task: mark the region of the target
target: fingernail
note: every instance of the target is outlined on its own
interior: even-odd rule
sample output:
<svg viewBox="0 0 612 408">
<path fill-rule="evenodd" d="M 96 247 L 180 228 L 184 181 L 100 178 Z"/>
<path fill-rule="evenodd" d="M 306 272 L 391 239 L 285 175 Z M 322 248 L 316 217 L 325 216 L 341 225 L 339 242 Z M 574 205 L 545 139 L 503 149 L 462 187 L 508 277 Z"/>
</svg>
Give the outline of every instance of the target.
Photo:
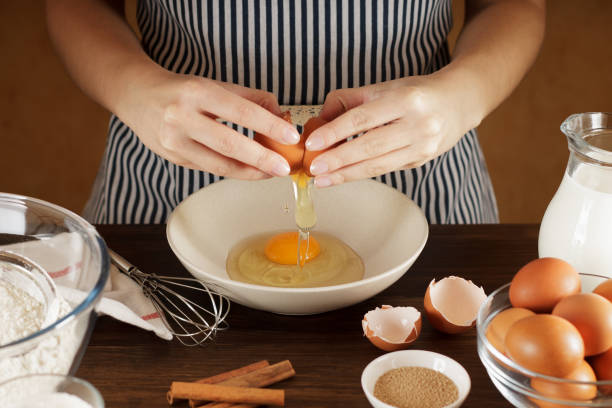
<svg viewBox="0 0 612 408">
<path fill-rule="evenodd" d="M 290 167 L 287 162 L 283 160 L 284 161 L 279 161 L 273 168 L 273 174 L 280 177 L 288 175 L 290 172 Z"/>
<path fill-rule="evenodd" d="M 328 164 L 325 161 L 321 160 L 316 160 L 311 164 L 310 168 L 310 172 L 314 175 L 324 174 L 324 173 L 328 172 L 329 168 Z"/>
<path fill-rule="evenodd" d="M 314 134 L 316 135 L 311 135 L 306 142 L 306 148 L 309 150 L 315 150 L 313 151 L 321 150 L 324 146 L 324 141 L 322 137 L 318 135 Z"/>
<path fill-rule="evenodd" d="M 328 177 L 318 177 L 316 178 L 315 179 L 315 186 L 320 187 L 326 187 L 331 186 L 332 183 L 330 178 Z"/>
<path fill-rule="evenodd" d="M 299 142 L 300 138 L 300 137 L 295 128 L 286 128 L 284 131 L 283 135 L 283 139 L 286 143 L 291 144 L 295 144 Z"/>
</svg>

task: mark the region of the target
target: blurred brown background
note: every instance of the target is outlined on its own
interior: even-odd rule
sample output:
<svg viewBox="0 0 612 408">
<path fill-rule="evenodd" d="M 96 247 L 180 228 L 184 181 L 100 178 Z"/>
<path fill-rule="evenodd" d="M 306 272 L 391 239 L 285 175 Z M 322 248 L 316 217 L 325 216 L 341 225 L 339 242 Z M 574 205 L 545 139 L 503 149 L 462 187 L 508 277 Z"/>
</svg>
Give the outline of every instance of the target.
<svg viewBox="0 0 612 408">
<path fill-rule="evenodd" d="M 554 0 L 548 2 L 547 35 L 540 55 L 532 69 L 511 97 L 486 119 L 479 128 L 480 135 L 499 203 L 501 223 L 539 223 L 547 205 L 561 180 L 568 156 L 566 140 L 559 130 L 560 123 L 571 113 L 612 110 L 612 76 L 608 73 L 612 58 L 612 24 L 612 2 L 605 0 Z M 104 147 L 109 114 L 81 93 L 67 75 L 54 53 L 46 33 L 43 4 L 40 0 L 0 1 L 0 49 L 3 53 L 0 74 L 0 136 L 4 145 L 0 168 L 0 191 L 23 194 L 47 200 L 80 213 L 88 196 Z M 463 2 L 455 1 L 455 30 L 461 27 Z M 128 13 L 133 16 L 135 0 L 127 0 Z"/>
</svg>

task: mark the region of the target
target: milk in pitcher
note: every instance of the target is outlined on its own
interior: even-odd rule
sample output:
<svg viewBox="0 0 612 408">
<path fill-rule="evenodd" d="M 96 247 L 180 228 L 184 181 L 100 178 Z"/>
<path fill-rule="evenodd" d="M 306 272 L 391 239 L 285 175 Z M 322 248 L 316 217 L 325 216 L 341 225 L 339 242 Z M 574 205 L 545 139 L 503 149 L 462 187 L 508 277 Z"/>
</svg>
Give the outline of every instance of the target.
<svg viewBox="0 0 612 408">
<path fill-rule="evenodd" d="M 587 273 L 607 276 L 612 278 L 612 170 L 603 170 L 587 164 L 581 164 L 574 172 L 573 177 L 566 172 L 559 188 L 547 209 L 541 224 L 539 236 L 539 257 L 555 257 L 563 259 L 570 263 L 579 273 Z"/>
</svg>

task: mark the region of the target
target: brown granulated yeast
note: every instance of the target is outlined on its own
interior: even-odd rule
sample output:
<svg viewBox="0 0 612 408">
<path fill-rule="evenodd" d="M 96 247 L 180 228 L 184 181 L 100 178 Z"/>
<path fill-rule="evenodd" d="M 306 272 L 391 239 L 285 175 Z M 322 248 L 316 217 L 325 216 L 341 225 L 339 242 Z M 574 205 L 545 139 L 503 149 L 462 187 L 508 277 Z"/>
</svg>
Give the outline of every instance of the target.
<svg viewBox="0 0 612 408">
<path fill-rule="evenodd" d="M 374 396 L 380 400 L 390 405 L 400 408 L 440 408 L 450 404 L 458 399 L 458 389 L 454 382 L 445 375 L 429 368 L 421 367 L 400 367 L 389 371 L 384 374 L 377 380 L 374 390 Z"/>
</svg>

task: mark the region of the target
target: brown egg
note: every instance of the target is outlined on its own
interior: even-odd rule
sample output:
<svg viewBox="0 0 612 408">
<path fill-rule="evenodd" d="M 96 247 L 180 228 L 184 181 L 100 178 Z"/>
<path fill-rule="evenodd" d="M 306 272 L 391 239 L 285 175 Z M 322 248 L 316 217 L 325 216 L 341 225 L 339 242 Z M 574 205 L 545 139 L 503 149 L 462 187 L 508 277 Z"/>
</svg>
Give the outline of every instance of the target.
<svg viewBox="0 0 612 408">
<path fill-rule="evenodd" d="M 600 295 L 604 297 L 609 301 L 612 302 L 612 279 L 608 279 L 597 286 L 592 292 Z"/>
<path fill-rule="evenodd" d="M 589 356 L 602 353 L 612 347 L 612 303 L 602 296 L 594 293 L 580 293 L 563 298 L 555 307 L 552 313 L 567 320 L 577 328 L 583 339 L 585 347 L 585 355 Z"/>
<path fill-rule="evenodd" d="M 296 145 L 286 145 L 278 142 L 259 133 L 255 133 L 254 140 L 266 147 L 282 155 L 287 161 L 290 166 L 290 173 L 295 174 L 303 169 L 309 177 L 313 177 L 310 171 L 310 166 L 315 157 L 339 144 L 339 142 L 321 151 L 309 151 L 305 149 L 305 142 L 308 137 L 313 131 L 328 122 L 319 117 L 311 117 L 304 125 L 300 140 Z M 280 116 L 288 122 L 292 123 L 290 111 L 285 111 Z"/>
<path fill-rule="evenodd" d="M 381 308 L 377 308 L 366 313 L 362 321 L 362 327 L 364 334 L 370 341 L 375 346 L 385 351 L 394 351 L 407 348 L 419 336 L 421 329 L 421 314 L 415 307 L 394 307 L 384 304 Z"/>
<path fill-rule="evenodd" d="M 590 360 L 592 366 L 595 372 L 598 381 L 612 381 L 612 348 L 603 353 L 593 357 Z M 604 386 L 600 386 L 600 391 L 605 394 L 612 395 L 612 385 L 608 385 Z"/>
<path fill-rule="evenodd" d="M 560 383 L 537 378 L 531 379 L 531 386 L 541 394 L 552 399 L 580 401 L 589 400 L 595 398 L 597 394 L 597 389 L 596 385 L 582 384 Z M 576 369 L 563 378 L 569 380 L 594 382 L 596 378 L 592 368 L 587 362 L 582 360 Z M 542 408 L 548 408 L 567 407 L 567 405 L 562 405 L 540 400 L 532 399 L 532 401 Z"/>
<path fill-rule="evenodd" d="M 535 312 L 522 308 L 509 308 L 497 314 L 491 321 L 487 327 L 486 336 L 490 343 L 499 351 L 505 353 L 504 340 L 509 329 L 515 322 L 529 316 L 533 316 Z"/>
<path fill-rule="evenodd" d="M 527 308 L 537 313 L 549 313 L 562 298 L 580 292 L 581 286 L 579 275 L 569 263 L 557 258 L 539 258 L 528 263 L 518 271 L 511 282 L 509 294 L 511 303 L 515 307 Z"/>
<path fill-rule="evenodd" d="M 302 140 L 294 145 L 285 145 L 259 133 L 256 132 L 253 139 L 265 147 L 278 153 L 286 159 L 291 169 L 291 174 L 292 174 L 298 171 L 302 168 L 302 163 L 304 152 L 304 144 Z M 289 123 L 292 123 L 290 111 L 285 111 L 280 116 Z"/>
<path fill-rule="evenodd" d="M 310 134 L 315 130 L 328 122 L 319 117 L 311 117 L 304 125 L 302 135 L 302 141 L 304 144 Z M 311 177 L 313 176 L 310 172 L 310 167 L 314 159 L 319 155 L 327 150 L 336 146 L 336 144 L 326 149 L 319 151 L 313 151 L 305 150 L 304 153 L 303 164 L 303 168 L 307 175 Z"/>
<path fill-rule="evenodd" d="M 580 334 L 576 328 L 565 319 L 552 315 L 542 314 L 523 318 L 512 325 L 506 334 L 504 344 L 506 354 L 519 365 L 537 373 L 557 377 L 563 377 L 575 370 L 584 358 L 584 344 Z"/>
</svg>

